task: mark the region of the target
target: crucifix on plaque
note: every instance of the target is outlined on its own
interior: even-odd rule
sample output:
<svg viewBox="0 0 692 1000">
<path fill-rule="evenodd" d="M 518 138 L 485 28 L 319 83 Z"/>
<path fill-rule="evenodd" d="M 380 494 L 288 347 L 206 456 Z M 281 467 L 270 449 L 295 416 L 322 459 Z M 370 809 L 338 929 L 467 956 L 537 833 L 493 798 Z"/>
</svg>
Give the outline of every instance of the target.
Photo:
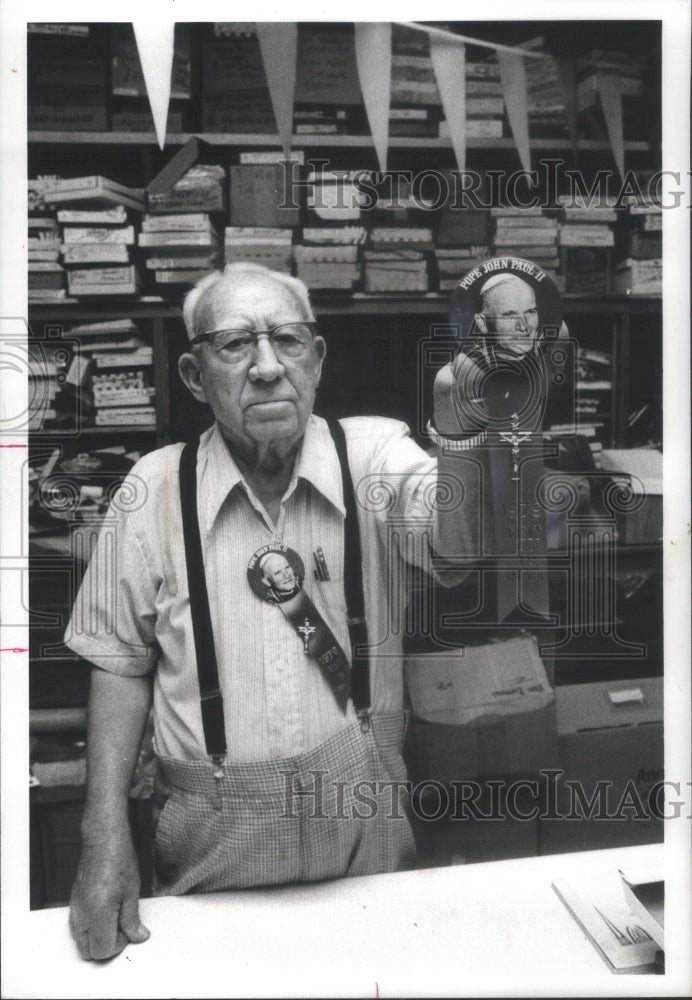
<svg viewBox="0 0 692 1000">
<path fill-rule="evenodd" d="M 518 432 L 519 422 L 518 412 L 514 411 L 510 418 L 510 431 L 498 434 L 499 439 L 512 446 L 513 470 L 512 481 L 519 482 L 519 468 L 518 461 L 520 452 L 519 448 L 520 444 L 532 438 L 532 431 Z"/>
<path fill-rule="evenodd" d="M 309 655 L 310 652 L 309 647 L 309 637 L 316 631 L 316 627 L 312 626 L 307 616 L 304 621 L 304 625 L 298 627 L 297 631 L 303 635 L 303 649 L 305 654 Z"/>
</svg>

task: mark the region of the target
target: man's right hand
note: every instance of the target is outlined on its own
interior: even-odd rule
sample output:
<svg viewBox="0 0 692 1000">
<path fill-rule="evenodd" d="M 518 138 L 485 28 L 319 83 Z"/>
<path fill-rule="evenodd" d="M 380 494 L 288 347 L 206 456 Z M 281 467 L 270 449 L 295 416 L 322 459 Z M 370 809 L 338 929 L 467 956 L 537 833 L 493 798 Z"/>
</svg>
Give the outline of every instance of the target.
<svg viewBox="0 0 692 1000">
<path fill-rule="evenodd" d="M 137 858 L 128 832 L 94 848 L 85 844 L 71 898 L 69 924 L 72 934 L 82 959 L 101 960 L 111 958 L 123 951 L 128 943 L 142 943 L 149 938 L 151 932 L 140 922 L 138 904 L 140 880 Z"/>
<path fill-rule="evenodd" d="M 473 358 L 460 351 L 454 360 L 439 371 L 435 379 L 434 392 L 434 413 L 435 427 L 440 435 L 455 437 L 477 433 L 485 427 L 487 420 L 484 404 L 482 386 L 486 372 L 479 362 L 479 357 Z"/>
</svg>

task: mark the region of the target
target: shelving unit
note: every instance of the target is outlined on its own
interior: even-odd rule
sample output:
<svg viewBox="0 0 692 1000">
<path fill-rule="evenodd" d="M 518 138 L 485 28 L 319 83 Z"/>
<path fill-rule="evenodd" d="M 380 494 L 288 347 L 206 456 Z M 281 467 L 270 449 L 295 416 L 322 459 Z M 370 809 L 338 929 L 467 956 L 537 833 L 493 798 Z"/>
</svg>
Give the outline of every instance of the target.
<svg viewBox="0 0 692 1000">
<path fill-rule="evenodd" d="M 60 145 L 106 145 L 149 146 L 158 145 L 155 133 L 125 132 L 71 132 L 30 130 L 28 134 L 28 141 L 33 144 Z M 337 148 L 372 149 L 372 138 L 368 135 L 293 134 L 291 145 L 293 150 L 317 148 Z M 236 147 L 259 147 L 280 148 L 281 143 L 278 134 L 195 132 L 193 136 L 215 146 Z M 452 150 L 451 140 L 447 138 L 390 136 L 389 147 L 395 149 Z M 515 151 L 516 147 L 514 140 L 508 137 L 467 137 L 467 149 L 490 151 L 496 150 Z M 570 152 L 573 148 L 567 139 L 536 138 L 531 141 L 531 150 L 550 152 Z M 599 140 L 581 139 L 577 148 L 583 153 L 608 153 L 611 148 L 607 142 Z M 654 153 L 653 145 L 646 141 L 630 141 L 625 142 L 626 153 Z M 166 136 L 166 146 L 184 145 L 194 133 L 173 133 Z"/>
</svg>

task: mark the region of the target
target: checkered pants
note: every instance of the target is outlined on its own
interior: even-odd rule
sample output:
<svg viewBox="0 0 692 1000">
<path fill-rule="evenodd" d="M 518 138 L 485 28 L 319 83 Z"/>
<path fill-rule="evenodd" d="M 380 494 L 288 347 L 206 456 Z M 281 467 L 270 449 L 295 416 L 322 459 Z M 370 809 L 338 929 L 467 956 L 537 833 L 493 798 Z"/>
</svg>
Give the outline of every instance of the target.
<svg viewBox="0 0 692 1000">
<path fill-rule="evenodd" d="M 205 761 L 182 762 L 159 756 L 154 795 L 156 895 L 165 895 L 310 881 L 401 870 L 412 866 L 415 860 L 414 841 L 406 814 L 405 769 L 401 755 L 405 716 L 398 714 L 376 716 L 365 734 L 357 723 L 307 753 L 288 758 L 244 764 L 226 764 L 222 778 L 214 778 L 212 765 Z"/>
</svg>

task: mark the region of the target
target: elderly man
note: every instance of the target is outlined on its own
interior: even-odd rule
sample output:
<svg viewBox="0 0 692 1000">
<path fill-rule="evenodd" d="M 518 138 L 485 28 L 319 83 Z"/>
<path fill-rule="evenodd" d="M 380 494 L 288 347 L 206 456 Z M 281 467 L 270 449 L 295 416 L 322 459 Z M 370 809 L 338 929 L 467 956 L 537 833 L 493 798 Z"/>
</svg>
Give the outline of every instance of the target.
<svg viewBox="0 0 692 1000">
<path fill-rule="evenodd" d="M 158 769 L 154 795 L 157 892 L 176 893 L 284 883 L 395 870 L 412 865 L 415 845 L 399 798 L 406 773 L 400 756 L 404 729 L 400 620 L 406 603 L 406 559 L 428 568 L 431 549 L 454 556 L 475 549 L 475 484 L 463 492 L 452 472 L 448 485 L 458 501 L 434 511 L 435 476 L 447 476 L 445 455 L 438 465 L 411 440 L 405 425 L 384 418 L 349 418 L 331 427 L 311 413 L 326 351 L 303 283 L 252 264 L 236 264 L 206 277 L 189 293 L 183 310 L 190 346 L 179 362 L 180 375 L 195 398 L 210 405 L 216 419 L 195 450 L 175 444 L 150 453 L 135 466 L 128 483 L 141 502 L 112 505 L 116 534 L 102 535 L 84 580 L 65 641 L 93 665 L 89 710 L 88 787 L 83 822 L 83 851 L 71 905 L 71 929 L 83 958 L 103 959 L 149 937 L 138 916 L 139 875 L 127 821 L 128 791 L 153 692 L 154 740 Z M 268 602 L 262 576 L 266 552 L 280 553 L 293 567 L 316 566 L 290 601 Z M 442 380 L 435 402 L 438 431 L 462 434 L 454 417 L 454 385 Z M 420 543 L 400 552 L 402 532 L 388 532 L 390 520 L 407 526 Z M 351 639 L 367 641 L 370 661 L 354 656 L 351 669 Z M 114 557 L 105 558 L 114 537 Z"/>
</svg>

